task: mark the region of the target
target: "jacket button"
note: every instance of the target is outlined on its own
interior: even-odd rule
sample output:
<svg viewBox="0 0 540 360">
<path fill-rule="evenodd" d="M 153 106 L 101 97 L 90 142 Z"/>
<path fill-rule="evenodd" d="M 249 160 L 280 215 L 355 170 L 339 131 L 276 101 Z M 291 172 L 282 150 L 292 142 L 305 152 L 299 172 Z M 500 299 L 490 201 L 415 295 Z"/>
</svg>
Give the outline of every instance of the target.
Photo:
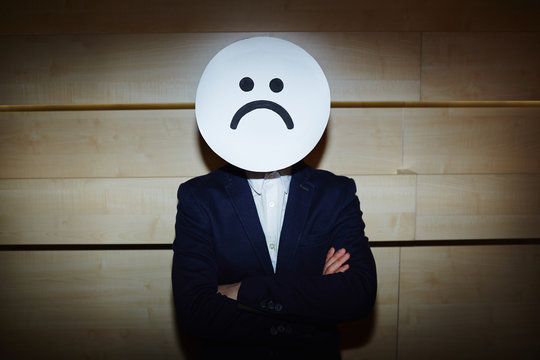
<svg viewBox="0 0 540 360">
<path fill-rule="evenodd" d="M 286 329 L 284 325 L 279 325 L 277 329 L 277 330 L 279 333 L 283 333 L 287 330 Z"/>
<path fill-rule="evenodd" d="M 285 332 L 287 335 L 291 335 L 293 331 L 292 327 L 290 326 L 286 326 L 285 331 Z"/>
<path fill-rule="evenodd" d="M 274 307 L 274 310 L 278 312 L 280 312 L 283 308 L 283 307 L 280 303 L 276 303 Z"/>
<path fill-rule="evenodd" d="M 278 329 L 276 329 L 273 325 L 270 329 L 270 334 L 274 336 L 278 334 Z"/>
</svg>

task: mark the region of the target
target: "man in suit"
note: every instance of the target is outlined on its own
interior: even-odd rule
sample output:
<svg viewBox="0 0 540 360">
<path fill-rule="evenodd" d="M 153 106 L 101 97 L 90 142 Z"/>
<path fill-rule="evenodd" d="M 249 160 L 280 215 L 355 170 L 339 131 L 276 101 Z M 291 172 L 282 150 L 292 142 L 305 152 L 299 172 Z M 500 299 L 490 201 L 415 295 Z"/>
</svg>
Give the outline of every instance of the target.
<svg viewBox="0 0 540 360">
<path fill-rule="evenodd" d="M 293 146 L 289 150 L 293 154 L 280 163 L 272 154 L 254 149 L 255 158 L 248 154 L 230 159 L 218 143 L 216 152 L 232 164 L 183 183 L 178 190 L 178 206 L 172 275 L 175 304 L 180 324 L 189 332 L 203 339 L 201 357 L 207 359 L 223 358 L 228 359 L 339 359 L 339 334 L 336 327 L 337 322 L 357 319 L 367 315 L 374 304 L 377 284 L 375 264 L 364 230 L 364 224 L 353 180 L 308 166 L 300 159 L 306 154 L 305 149 L 295 152 Z M 293 116 L 284 115 L 285 107 L 275 107 L 270 100 L 252 102 L 281 115 L 289 130 L 302 125 L 300 113 L 292 111 Z M 272 48 L 275 40 L 257 39 L 255 48 L 260 51 L 260 41 L 265 44 L 264 49 Z M 231 141 L 210 135 L 205 138 L 211 147 L 218 141 Z M 257 106 L 246 104 L 252 108 L 238 117 L 237 113 L 225 117 L 240 120 Z M 198 112 L 197 121 L 204 137 L 206 131 Z M 306 146 L 313 147 L 321 136 L 317 140 Z M 258 131 L 248 137 L 258 136 Z"/>
</svg>

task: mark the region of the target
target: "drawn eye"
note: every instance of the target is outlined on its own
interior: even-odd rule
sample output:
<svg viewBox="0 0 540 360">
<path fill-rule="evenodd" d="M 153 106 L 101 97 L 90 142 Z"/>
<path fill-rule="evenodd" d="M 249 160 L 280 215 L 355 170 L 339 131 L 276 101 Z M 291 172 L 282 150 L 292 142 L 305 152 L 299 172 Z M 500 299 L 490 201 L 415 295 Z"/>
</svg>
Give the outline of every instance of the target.
<svg viewBox="0 0 540 360">
<path fill-rule="evenodd" d="M 283 89 L 284 85 L 282 80 L 278 78 L 275 78 L 271 80 L 269 84 L 271 90 L 275 93 L 281 92 Z"/>
<path fill-rule="evenodd" d="M 245 77 L 241 79 L 239 83 L 240 88 L 245 92 L 247 92 L 251 91 L 254 87 L 254 83 L 252 79 L 248 77 Z"/>
</svg>

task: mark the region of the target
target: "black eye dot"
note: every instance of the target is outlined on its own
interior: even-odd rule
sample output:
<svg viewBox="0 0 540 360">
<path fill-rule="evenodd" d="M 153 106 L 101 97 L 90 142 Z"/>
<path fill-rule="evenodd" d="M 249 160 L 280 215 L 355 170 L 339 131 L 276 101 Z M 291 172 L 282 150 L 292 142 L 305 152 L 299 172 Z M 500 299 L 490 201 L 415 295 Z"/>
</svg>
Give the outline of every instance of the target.
<svg viewBox="0 0 540 360">
<path fill-rule="evenodd" d="M 271 80 L 269 85 L 271 90 L 276 93 L 277 93 L 283 90 L 284 85 L 282 80 L 278 78 L 275 78 Z"/>
<path fill-rule="evenodd" d="M 248 77 L 245 77 L 241 79 L 239 83 L 240 88 L 244 91 L 247 92 L 251 91 L 254 87 L 254 83 L 252 79 Z"/>
</svg>

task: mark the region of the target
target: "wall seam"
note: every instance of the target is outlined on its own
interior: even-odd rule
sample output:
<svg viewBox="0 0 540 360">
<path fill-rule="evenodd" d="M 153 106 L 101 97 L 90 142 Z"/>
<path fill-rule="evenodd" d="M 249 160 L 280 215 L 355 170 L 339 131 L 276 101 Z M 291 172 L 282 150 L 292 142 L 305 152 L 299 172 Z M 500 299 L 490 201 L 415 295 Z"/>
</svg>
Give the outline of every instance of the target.
<svg viewBox="0 0 540 360">
<path fill-rule="evenodd" d="M 422 81 L 423 61 L 423 32 L 420 32 L 419 35 L 420 48 L 419 49 L 419 92 L 418 101 L 422 101 Z"/>
<path fill-rule="evenodd" d="M 402 127 L 401 146 L 401 164 L 400 168 L 403 169 L 404 169 L 404 153 L 405 147 L 404 149 L 405 143 L 404 145 L 405 139 L 405 108 L 402 108 L 402 115 L 401 113 L 402 121 Z"/>
<path fill-rule="evenodd" d="M 395 359 L 398 360 L 399 358 L 399 336 L 400 314 L 400 294 L 401 286 L 400 282 L 401 274 L 401 254 L 402 248 L 400 245 L 398 252 L 398 275 L 397 288 L 398 286 L 397 293 L 397 301 L 396 324 L 396 328 L 395 351 Z"/>
</svg>

